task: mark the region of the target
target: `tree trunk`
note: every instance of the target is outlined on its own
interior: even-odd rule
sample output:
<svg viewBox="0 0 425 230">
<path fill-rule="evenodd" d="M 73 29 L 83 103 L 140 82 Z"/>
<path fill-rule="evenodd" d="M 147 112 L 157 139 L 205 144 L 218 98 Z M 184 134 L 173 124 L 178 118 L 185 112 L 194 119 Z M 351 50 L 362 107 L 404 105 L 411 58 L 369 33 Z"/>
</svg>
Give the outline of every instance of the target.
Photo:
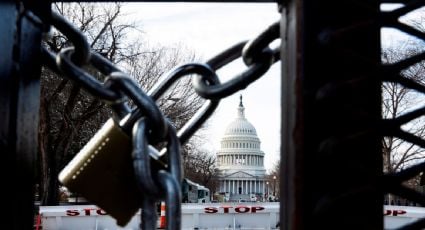
<svg viewBox="0 0 425 230">
<path fill-rule="evenodd" d="M 49 129 L 50 131 L 49 122 L 49 118 L 48 103 L 43 90 L 41 94 L 40 107 L 40 111 L 39 118 L 40 116 L 39 125 L 39 146 L 40 162 L 41 164 L 40 169 L 39 194 L 41 202 L 41 205 L 48 205 L 47 199 L 49 192 L 48 193 L 49 184 L 48 186 L 49 180 L 49 169 L 50 167 L 48 151 L 49 152 L 48 146 L 49 142 Z"/>
</svg>

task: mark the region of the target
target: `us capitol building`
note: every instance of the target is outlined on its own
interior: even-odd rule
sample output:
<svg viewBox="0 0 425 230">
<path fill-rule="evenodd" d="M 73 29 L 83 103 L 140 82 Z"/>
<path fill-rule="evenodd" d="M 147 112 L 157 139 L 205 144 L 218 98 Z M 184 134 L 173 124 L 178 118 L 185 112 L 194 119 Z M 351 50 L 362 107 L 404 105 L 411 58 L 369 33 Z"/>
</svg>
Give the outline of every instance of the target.
<svg viewBox="0 0 425 230">
<path fill-rule="evenodd" d="M 242 99 L 240 95 L 240 103 L 237 109 L 237 117 L 227 127 L 221 141 L 221 147 L 217 154 L 217 165 L 219 172 L 219 192 L 225 195 L 225 201 L 235 201 L 242 200 L 262 199 L 266 192 L 265 175 L 266 171 L 264 167 L 264 153 L 261 149 L 261 142 L 257 135 L 255 127 L 246 119 Z"/>
</svg>

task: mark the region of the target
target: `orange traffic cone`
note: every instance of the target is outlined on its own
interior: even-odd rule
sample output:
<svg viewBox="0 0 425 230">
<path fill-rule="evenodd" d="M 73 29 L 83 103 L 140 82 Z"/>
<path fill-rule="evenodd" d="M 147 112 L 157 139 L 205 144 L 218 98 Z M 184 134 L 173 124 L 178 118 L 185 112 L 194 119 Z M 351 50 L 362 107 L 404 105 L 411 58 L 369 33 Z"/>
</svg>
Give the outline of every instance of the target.
<svg viewBox="0 0 425 230">
<path fill-rule="evenodd" d="M 165 229 L 166 227 L 166 215 L 165 211 L 166 209 L 165 202 L 161 202 L 160 212 L 159 225 L 159 229 Z"/>
</svg>

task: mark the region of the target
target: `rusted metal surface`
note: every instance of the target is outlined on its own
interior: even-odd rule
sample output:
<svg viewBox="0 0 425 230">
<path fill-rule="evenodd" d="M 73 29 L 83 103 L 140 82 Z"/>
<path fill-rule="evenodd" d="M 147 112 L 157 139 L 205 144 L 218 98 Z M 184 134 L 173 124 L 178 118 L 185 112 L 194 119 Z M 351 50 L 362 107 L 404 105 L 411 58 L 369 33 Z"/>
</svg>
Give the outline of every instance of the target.
<svg viewBox="0 0 425 230">
<path fill-rule="evenodd" d="M 326 1 L 289 1 L 286 11 L 287 19 L 283 21 L 287 38 L 282 59 L 286 61 L 283 66 L 282 97 L 282 113 L 283 117 L 282 128 L 282 171 L 284 196 L 282 202 L 282 229 L 382 229 L 382 196 L 380 192 L 379 180 L 382 175 L 382 166 L 379 134 L 375 127 L 380 121 L 380 84 L 378 70 L 380 59 L 380 49 L 379 30 L 374 21 L 378 17 L 379 1 L 352 1 L 348 2 Z"/>
<path fill-rule="evenodd" d="M 3 157 L 2 164 L 3 168 L 2 179 L 3 188 L 5 188 L 7 200 L 3 207 L 8 210 L 3 217 L 6 221 L 2 223 L 4 229 L 31 229 L 33 222 L 33 206 L 35 167 L 37 148 L 39 99 L 39 76 L 41 68 L 40 59 L 40 51 L 42 24 L 34 12 L 40 12 L 45 4 L 41 4 L 37 7 L 31 8 L 31 12 L 21 4 L 15 1 L 3 1 L 0 6 L 1 44 L 2 56 L 0 66 L 0 116 L 1 123 L 0 127 L 1 149 Z"/>
</svg>

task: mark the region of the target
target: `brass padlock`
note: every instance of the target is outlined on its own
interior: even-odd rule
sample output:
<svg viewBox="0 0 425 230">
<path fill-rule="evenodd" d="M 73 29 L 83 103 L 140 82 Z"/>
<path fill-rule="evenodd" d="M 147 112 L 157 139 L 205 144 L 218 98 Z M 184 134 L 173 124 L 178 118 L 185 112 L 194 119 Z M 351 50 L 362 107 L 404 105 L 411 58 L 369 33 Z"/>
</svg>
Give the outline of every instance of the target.
<svg viewBox="0 0 425 230">
<path fill-rule="evenodd" d="M 78 193 L 104 210 L 110 215 L 117 220 L 117 224 L 121 226 L 125 226 L 140 208 L 141 200 L 140 194 L 135 182 L 131 155 L 132 147 L 131 140 L 127 134 L 123 131 L 115 121 L 111 117 L 103 126 L 69 163 L 59 174 L 59 181 L 72 192 Z"/>
</svg>

